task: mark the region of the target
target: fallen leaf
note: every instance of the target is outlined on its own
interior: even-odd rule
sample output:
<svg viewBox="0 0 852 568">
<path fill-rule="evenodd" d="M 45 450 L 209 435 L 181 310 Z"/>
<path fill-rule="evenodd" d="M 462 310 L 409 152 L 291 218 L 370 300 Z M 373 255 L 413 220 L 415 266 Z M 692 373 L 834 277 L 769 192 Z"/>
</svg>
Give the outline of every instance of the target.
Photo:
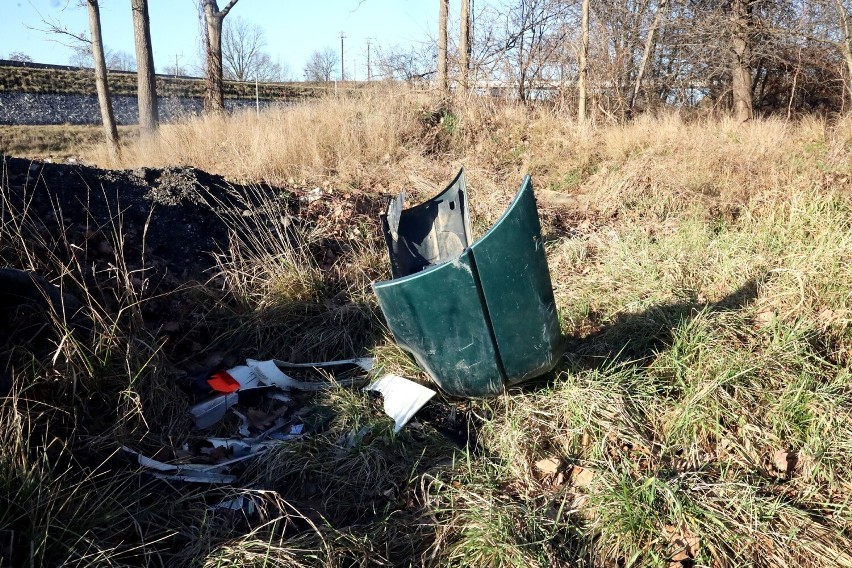
<svg viewBox="0 0 852 568">
<path fill-rule="evenodd" d="M 594 474 L 592 470 L 577 466 L 573 466 L 571 473 L 571 479 L 573 484 L 578 487 L 585 488 L 590 485 L 594 478 Z"/>
<path fill-rule="evenodd" d="M 544 475 L 551 475 L 556 474 L 559 468 L 560 463 L 557 458 L 550 457 L 539 460 L 535 463 L 535 467 L 538 472 Z"/>
<path fill-rule="evenodd" d="M 774 320 L 776 316 L 774 312 L 770 309 L 766 309 L 756 313 L 754 319 L 756 328 L 759 329 L 763 328 L 771 324 Z"/>
<path fill-rule="evenodd" d="M 686 525 L 682 526 L 680 530 L 671 525 L 666 525 L 663 530 L 664 536 L 673 547 L 673 551 L 669 564 L 670 568 L 682 566 L 687 562 L 692 560 L 699 554 L 700 539 L 692 533 Z"/>
<path fill-rule="evenodd" d="M 798 463 L 798 454 L 795 452 L 790 452 L 783 450 L 779 450 L 774 453 L 773 458 L 773 463 L 778 470 L 785 473 L 790 474 L 795 470 Z"/>
<path fill-rule="evenodd" d="M 259 430 L 264 430 L 270 427 L 276 419 L 287 413 L 288 408 L 287 406 L 283 406 L 278 409 L 268 413 L 262 410 L 255 408 L 249 408 L 246 413 L 246 416 L 251 426 Z"/>
</svg>

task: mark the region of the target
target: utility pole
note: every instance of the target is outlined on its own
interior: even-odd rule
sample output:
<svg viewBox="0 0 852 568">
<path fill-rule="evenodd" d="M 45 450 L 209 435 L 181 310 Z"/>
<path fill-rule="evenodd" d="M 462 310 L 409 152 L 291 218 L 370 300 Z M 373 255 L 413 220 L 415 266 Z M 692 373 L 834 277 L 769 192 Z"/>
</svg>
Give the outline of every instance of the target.
<svg viewBox="0 0 852 568">
<path fill-rule="evenodd" d="M 179 65 L 178 63 L 179 59 L 179 55 L 177 54 L 175 54 L 175 77 L 176 79 L 179 73 Z"/>
<path fill-rule="evenodd" d="M 371 40 L 368 38 L 366 42 L 367 44 L 367 82 L 371 81 Z"/>
<path fill-rule="evenodd" d="M 344 44 L 345 34 L 342 30 L 340 33 L 341 49 L 341 81 L 345 80 L 344 67 Z"/>
</svg>

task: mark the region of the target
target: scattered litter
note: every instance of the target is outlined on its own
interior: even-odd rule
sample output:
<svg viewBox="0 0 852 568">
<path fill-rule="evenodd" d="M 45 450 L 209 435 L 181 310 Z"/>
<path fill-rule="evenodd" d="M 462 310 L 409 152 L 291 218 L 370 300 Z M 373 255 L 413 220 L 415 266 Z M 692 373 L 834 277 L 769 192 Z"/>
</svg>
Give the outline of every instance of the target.
<svg viewBox="0 0 852 568">
<path fill-rule="evenodd" d="M 369 373 L 373 367 L 373 359 L 361 358 L 327 362 L 295 364 L 276 360 L 260 361 L 248 359 L 244 365 L 217 372 L 208 378 L 198 377 L 193 385 L 206 385 L 203 389 L 193 391 L 197 394 L 215 394 L 212 398 L 192 405 L 189 410 L 197 429 L 207 429 L 221 422 L 230 408 L 240 421 L 234 438 L 213 437 L 188 443 L 175 453 L 180 459 L 206 462 L 171 464 L 153 459 L 125 447 L 124 451 L 134 456 L 138 464 L 159 479 L 198 483 L 233 483 L 238 478 L 231 472 L 231 467 L 305 434 L 307 414 L 301 409 L 291 413 L 293 401 L 302 399 L 293 391 L 314 392 L 351 384 L 365 379 L 361 378 L 339 378 L 335 380 L 309 381 L 296 380 L 283 372 L 280 367 L 291 369 L 324 369 L 347 366 Z M 220 509 L 243 510 L 255 507 L 251 502 L 238 498 L 213 506 Z M 343 369 L 344 377 L 351 369 Z"/>
<path fill-rule="evenodd" d="M 209 472 L 191 472 L 175 474 L 159 473 L 154 472 L 150 475 L 162 480 L 192 483 L 230 484 L 233 483 L 238 479 L 233 475 L 220 474 Z"/>
<path fill-rule="evenodd" d="M 309 204 L 313 202 L 322 198 L 323 194 L 323 190 L 319 187 L 315 187 L 304 195 L 298 199 L 304 203 Z"/>
<path fill-rule="evenodd" d="M 278 367 L 293 368 L 324 368 L 347 365 L 355 365 L 368 372 L 372 367 L 372 359 L 357 359 L 319 363 L 294 364 L 276 360 L 264 361 L 259 361 L 248 359 L 247 364 L 261 383 L 277 387 L 283 390 L 291 390 L 312 391 L 325 390 L 337 386 L 348 386 L 361 379 L 340 380 L 335 383 L 326 381 L 320 382 L 308 382 L 295 380 L 281 371 Z"/>
<path fill-rule="evenodd" d="M 206 429 L 220 422 L 228 410 L 240 401 L 238 393 L 249 394 L 250 390 L 265 387 L 275 387 L 284 391 L 296 390 L 305 391 L 325 390 L 337 386 L 349 386 L 361 380 L 357 378 L 353 379 L 343 379 L 336 381 L 309 382 L 295 380 L 281 371 L 279 367 L 300 369 L 307 368 L 317 369 L 353 365 L 369 373 L 373 367 L 373 358 L 359 358 L 338 361 L 311 363 L 292 363 L 276 360 L 260 361 L 248 359 L 244 365 L 216 373 L 207 381 L 213 391 L 220 395 L 192 406 L 190 412 L 195 420 L 196 429 Z M 283 402 L 289 402 L 293 399 L 285 393 L 273 391 L 264 393 L 266 397 Z"/>
<path fill-rule="evenodd" d="M 208 483 L 220 483 L 224 484 L 236 481 L 235 476 L 212 471 L 218 469 L 220 464 L 213 468 L 203 464 L 167 464 L 142 455 L 126 447 L 121 448 L 130 455 L 135 456 L 139 465 L 148 469 L 152 476 L 160 479 L 167 480 Z"/>
<path fill-rule="evenodd" d="M 384 411 L 395 420 L 394 432 L 399 432 L 411 419 L 437 392 L 395 374 L 386 374 L 376 381 L 367 386 L 362 390 L 380 392 L 384 397 Z"/>
</svg>

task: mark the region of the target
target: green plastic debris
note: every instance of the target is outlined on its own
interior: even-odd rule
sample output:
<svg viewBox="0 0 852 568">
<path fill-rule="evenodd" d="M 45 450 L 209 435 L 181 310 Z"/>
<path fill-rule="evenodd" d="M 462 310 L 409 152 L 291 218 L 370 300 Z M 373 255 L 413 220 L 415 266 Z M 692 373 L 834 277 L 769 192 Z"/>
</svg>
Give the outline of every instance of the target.
<svg viewBox="0 0 852 568">
<path fill-rule="evenodd" d="M 411 354 L 441 388 L 450 395 L 470 397 L 494 396 L 509 387 L 553 370 L 561 354 L 563 344 L 531 180 L 528 175 L 505 213 L 483 237 L 472 245 L 466 188 L 463 169 L 451 184 L 433 199 L 406 210 L 402 209 L 402 196 L 392 202 L 382 220 L 394 279 L 372 284 L 380 305 L 397 343 Z"/>
</svg>

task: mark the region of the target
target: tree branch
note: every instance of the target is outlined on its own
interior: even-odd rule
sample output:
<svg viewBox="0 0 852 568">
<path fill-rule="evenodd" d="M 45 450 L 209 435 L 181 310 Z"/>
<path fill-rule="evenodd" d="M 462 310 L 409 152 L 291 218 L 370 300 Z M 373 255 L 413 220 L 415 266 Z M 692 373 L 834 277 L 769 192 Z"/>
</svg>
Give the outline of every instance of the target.
<svg viewBox="0 0 852 568">
<path fill-rule="evenodd" d="M 230 0 L 226 6 L 221 10 L 218 12 L 217 16 L 224 18 L 234 6 L 238 1 L 239 0 Z"/>
</svg>

